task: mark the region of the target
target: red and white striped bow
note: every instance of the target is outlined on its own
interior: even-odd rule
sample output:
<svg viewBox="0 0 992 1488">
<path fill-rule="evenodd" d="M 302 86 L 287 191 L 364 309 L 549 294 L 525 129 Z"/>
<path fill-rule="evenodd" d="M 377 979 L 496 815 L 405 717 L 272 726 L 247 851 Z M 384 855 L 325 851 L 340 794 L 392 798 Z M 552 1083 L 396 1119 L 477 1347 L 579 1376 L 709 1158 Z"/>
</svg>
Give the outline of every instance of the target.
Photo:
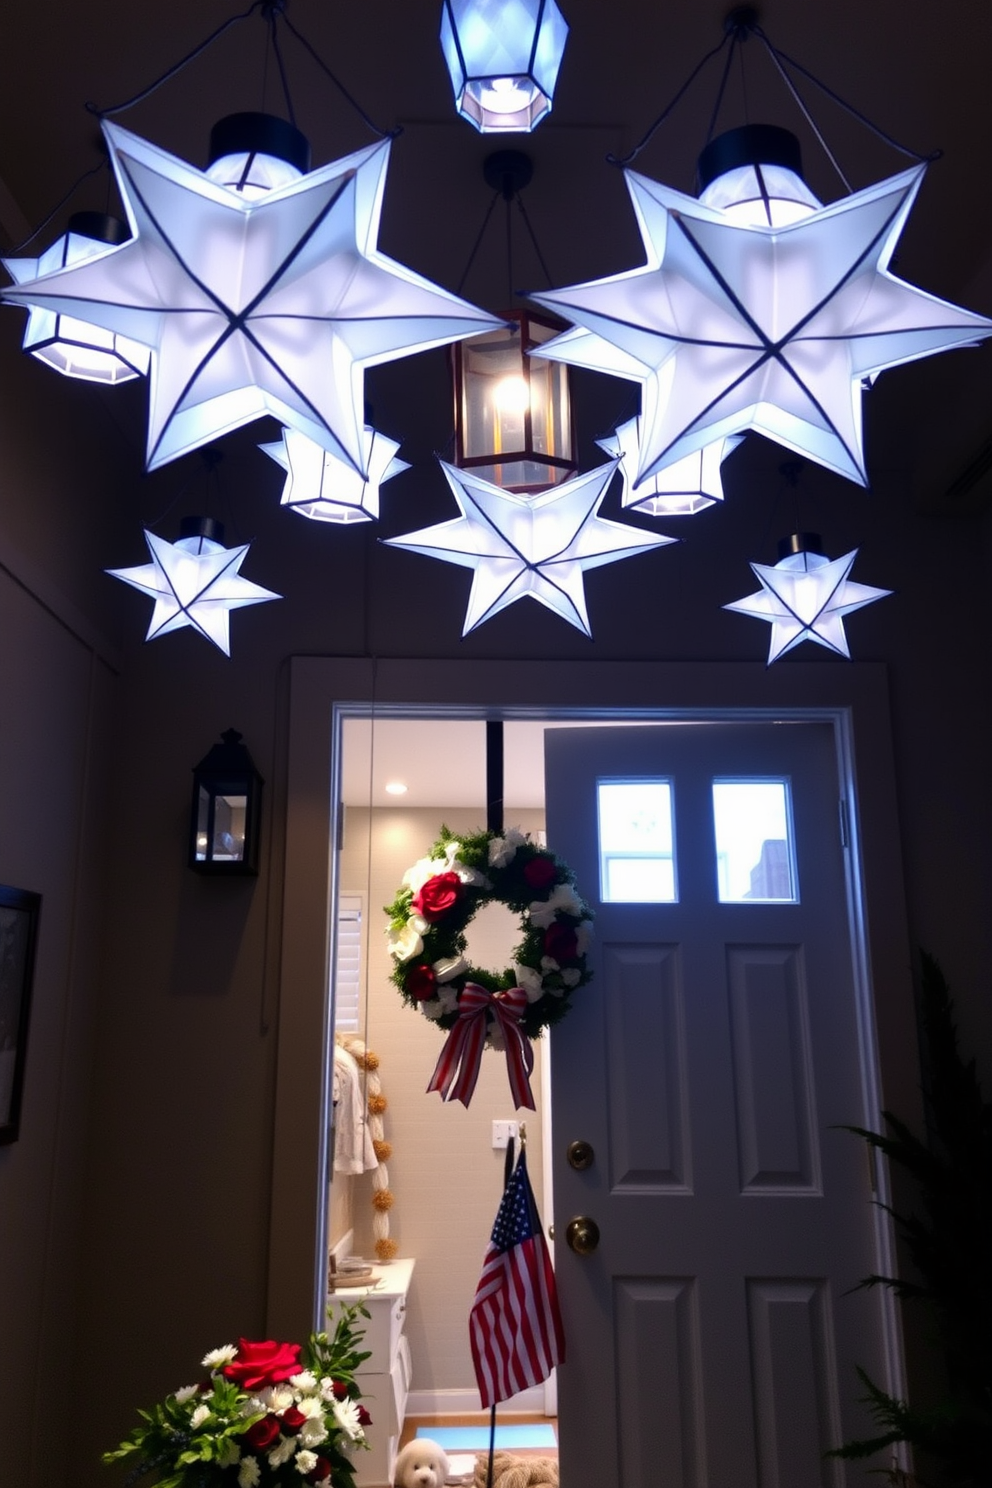
<svg viewBox="0 0 992 1488">
<path fill-rule="evenodd" d="M 477 1082 L 490 1014 L 500 1024 L 505 1046 L 508 1076 L 515 1108 L 525 1107 L 535 1109 L 529 1078 L 534 1066 L 533 1048 L 519 1024 L 528 1002 L 525 990 L 519 987 L 491 993 L 478 984 L 467 981 L 460 996 L 458 1021 L 450 1030 L 427 1090 L 440 1092 L 444 1100 L 459 1100 L 468 1107 Z"/>
</svg>

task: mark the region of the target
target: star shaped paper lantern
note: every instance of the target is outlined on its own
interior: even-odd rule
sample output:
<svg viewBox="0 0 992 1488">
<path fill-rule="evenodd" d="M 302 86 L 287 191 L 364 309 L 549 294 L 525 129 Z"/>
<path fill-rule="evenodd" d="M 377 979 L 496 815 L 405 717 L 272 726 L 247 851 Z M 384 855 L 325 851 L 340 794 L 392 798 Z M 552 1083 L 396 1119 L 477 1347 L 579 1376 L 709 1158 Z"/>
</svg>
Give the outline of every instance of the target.
<svg viewBox="0 0 992 1488">
<path fill-rule="evenodd" d="M 707 446 L 659 470 L 656 474 L 636 485 L 640 440 L 640 417 L 635 417 L 620 425 L 610 437 L 596 442 L 608 455 L 619 459 L 623 483 L 622 506 L 653 516 L 693 515 L 724 499 L 721 471 L 722 462 L 740 443 L 744 436 L 732 436 Z"/>
<path fill-rule="evenodd" d="M 893 592 L 850 581 L 849 575 L 858 552 L 857 548 L 833 561 L 814 550 L 820 540 L 812 535 L 798 536 L 784 541 L 787 553 L 775 566 L 750 565 L 762 588 L 754 594 L 727 605 L 726 609 L 767 621 L 772 627 L 768 659 L 769 665 L 804 641 L 812 641 L 846 658 L 850 658 L 843 617 Z"/>
<path fill-rule="evenodd" d="M 637 379 L 642 385 L 642 438 L 636 483 L 720 439 L 752 429 L 859 483 L 867 484 L 862 447 L 861 394 L 863 382 L 889 367 L 992 335 L 992 322 L 910 286 L 890 273 L 887 265 L 925 173 L 922 165 L 823 208 L 799 202 L 796 219 L 776 225 L 746 222 L 630 171 L 625 173 L 648 260 L 642 268 L 532 297 L 578 327 L 534 353 Z"/>
<path fill-rule="evenodd" d="M 368 473 L 364 477 L 349 464 L 324 449 L 297 430 L 283 430 L 281 441 L 258 446 L 288 472 L 280 503 L 313 520 L 342 524 L 376 520 L 379 514 L 379 487 L 385 481 L 409 468 L 408 462 L 396 458 L 399 444 L 366 425 L 363 431 L 363 464 Z"/>
<path fill-rule="evenodd" d="M 463 636 L 528 594 L 590 637 L 583 579 L 585 571 L 676 540 L 600 518 L 597 513 L 618 464 L 614 461 L 534 495 L 513 494 L 441 461 L 442 467 L 461 513 L 460 517 L 390 540 L 389 544 L 474 570 Z"/>
<path fill-rule="evenodd" d="M 119 127 L 104 122 L 104 131 L 133 239 L 110 253 L 2 291 L 9 302 L 75 316 L 151 348 L 151 371 L 147 463 L 151 470 L 267 413 L 311 438 L 364 474 L 364 369 L 497 326 L 502 323 L 381 254 L 376 246 L 390 142 L 369 147 L 257 196 L 239 193 Z"/>
<path fill-rule="evenodd" d="M 227 550 L 212 532 L 222 536 L 222 527 L 208 520 L 193 518 L 183 522 L 183 534 L 174 545 L 145 530 L 145 537 L 152 561 L 149 565 L 106 571 L 153 598 L 155 603 L 146 638 L 150 640 L 189 625 L 229 656 L 229 620 L 230 610 L 282 597 L 243 578 L 239 570 L 250 547 L 249 543 Z"/>
<path fill-rule="evenodd" d="M 22 347 L 64 376 L 113 386 L 148 373 L 149 354 L 147 347 L 73 316 L 34 306 L 29 311 Z M 3 260 L 4 266 L 16 284 L 28 284 L 40 277 L 112 250 L 128 238 L 124 224 L 100 212 L 74 213 L 65 232 L 37 258 L 12 258 Z"/>
</svg>

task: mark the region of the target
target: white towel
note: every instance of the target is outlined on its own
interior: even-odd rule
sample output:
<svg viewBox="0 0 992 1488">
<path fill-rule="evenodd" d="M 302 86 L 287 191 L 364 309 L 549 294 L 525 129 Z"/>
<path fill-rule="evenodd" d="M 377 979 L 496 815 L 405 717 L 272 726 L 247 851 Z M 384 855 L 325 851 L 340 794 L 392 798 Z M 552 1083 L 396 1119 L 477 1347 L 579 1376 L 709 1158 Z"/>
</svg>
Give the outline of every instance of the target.
<svg viewBox="0 0 992 1488">
<path fill-rule="evenodd" d="M 361 1071 L 353 1057 L 343 1048 L 336 1046 L 334 1052 L 333 1096 L 334 1100 L 334 1172 L 356 1174 L 376 1169 L 378 1164 L 369 1130 Z"/>
</svg>

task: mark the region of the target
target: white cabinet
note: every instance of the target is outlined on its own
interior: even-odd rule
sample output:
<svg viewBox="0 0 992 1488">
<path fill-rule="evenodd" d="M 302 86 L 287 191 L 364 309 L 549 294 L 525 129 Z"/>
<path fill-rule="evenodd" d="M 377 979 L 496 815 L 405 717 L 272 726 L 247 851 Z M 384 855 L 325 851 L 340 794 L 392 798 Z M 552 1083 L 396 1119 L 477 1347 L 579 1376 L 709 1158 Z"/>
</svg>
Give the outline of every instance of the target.
<svg viewBox="0 0 992 1488">
<path fill-rule="evenodd" d="M 385 1488 L 392 1483 L 392 1473 L 404 1418 L 411 1373 L 409 1347 L 404 1331 L 407 1297 L 414 1266 L 413 1259 L 399 1259 L 376 1267 L 377 1284 L 367 1291 L 351 1287 L 337 1295 L 349 1303 L 361 1302 L 369 1314 L 369 1320 L 357 1319 L 366 1329 L 359 1349 L 371 1353 L 356 1376 L 363 1403 L 372 1415 L 372 1424 L 365 1429 L 370 1450 L 357 1452 L 354 1457 L 357 1488 Z"/>
</svg>

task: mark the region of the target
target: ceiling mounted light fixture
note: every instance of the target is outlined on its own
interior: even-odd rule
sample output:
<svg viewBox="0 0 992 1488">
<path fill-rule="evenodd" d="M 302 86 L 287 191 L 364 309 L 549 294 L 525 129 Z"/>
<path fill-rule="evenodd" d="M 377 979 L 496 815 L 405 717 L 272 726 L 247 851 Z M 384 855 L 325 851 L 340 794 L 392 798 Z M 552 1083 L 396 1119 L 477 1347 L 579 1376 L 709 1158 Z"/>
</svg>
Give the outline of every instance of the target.
<svg viewBox="0 0 992 1488">
<path fill-rule="evenodd" d="M 280 441 L 258 446 L 288 473 L 280 500 L 282 505 L 312 520 L 341 524 L 378 520 L 379 513 L 379 489 L 382 483 L 409 468 L 408 462 L 396 458 L 400 445 L 366 424 L 363 431 L 363 463 L 366 471 L 364 475 L 296 430 L 284 429 Z"/>
<path fill-rule="evenodd" d="M 752 429 L 856 482 L 867 484 L 862 442 L 862 390 L 880 371 L 957 346 L 973 344 L 992 335 L 992 321 L 930 295 L 892 275 L 889 262 L 925 174 L 926 162 L 864 190 L 853 191 L 841 173 L 847 195 L 823 207 L 802 181 L 798 145 L 787 130 L 749 125 L 709 142 L 700 160 L 701 198 L 693 198 L 627 169 L 625 175 L 647 259 L 642 268 L 530 297 L 576 327 L 534 353 L 638 381 L 642 389 L 640 448 L 635 484 L 638 491 L 662 470 L 720 440 Z M 732 46 L 753 34 L 765 44 L 795 95 L 785 65 L 790 60 L 771 46 L 750 8 L 740 7 L 727 23 Z"/>
<path fill-rule="evenodd" d="M 523 308 L 506 311 L 502 323 L 492 330 L 460 341 L 451 348 L 454 392 L 455 465 L 507 491 L 536 492 L 568 479 L 578 468 L 567 368 L 561 363 L 532 358 L 531 353 L 552 341 L 566 328 L 561 321 Z M 483 177 L 494 193 L 462 279 L 464 284 L 497 201 L 502 198 L 506 208 L 507 295 L 513 297 L 512 206 L 516 202 L 539 260 L 544 265 L 521 194 L 532 178 L 533 168 L 529 155 L 518 150 L 500 150 L 485 158 Z"/>
<path fill-rule="evenodd" d="M 849 576 L 859 549 L 855 549 L 833 561 L 823 555 L 818 533 L 795 533 L 779 542 L 779 561 L 774 565 L 749 564 L 761 586 L 758 592 L 723 607 L 728 610 L 764 620 L 771 625 L 768 666 L 804 641 L 811 641 L 843 657 L 851 659 L 843 621 L 847 615 L 890 594 L 890 590 L 875 588 L 851 581 Z"/>
<path fill-rule="evenodd" d="M 569 27 L 554 0 L 443 0 L 440 35 L 442 49 L 452 84 L 457 112 L 482 133 L 531 132 L 551 110 Z"/>
<path fill-rule="evenodd" d="M 155 600 L 146 640 L 152 640 L 188 625 L 229 656 L 230 652 L 229 628 L 230 610 L 282 597 L 241 577 L 240 567 L 249 550 L 249 543 L 228 550 L 223 546 L 224 526 L 208 517 L 192 516 L 182 520 L 180 539 L 173 545 L 146 529 L 144 535 L 152 561 L 147 565 L 106 571 Z"/>
<path fill-rule="evenodd" d="M 24 350 L 65 376 L 112 386 L 147 374 L 150 357 L 149 348 L 120 334 L 91 323 L 75 315 L 39 307 L 30 307 L 22 345 Z M 129 240 L 128 228 L 118 219 L 102 212 L 86 211 L 72 214 L 65 232 L 37 258 L 4 258 L 3 265 L 16 284 L 23 284 L 106 253 Z"/>
<path fill-rule="evenodd" d="M 635 417 L 618 426 L 614 434 L 597 442 L 608 456 L 619 459 L 623 484 L 621 506 L 651 516 L 676 516 L 693 515 L 724 500 L 721 469 L 723 461 L 742 441 L 743 436 L 732 436 L 709 445 L 660 470 L 650 478 L 636 484 L 640 442 L 640 417 Z"/>
</svg>

